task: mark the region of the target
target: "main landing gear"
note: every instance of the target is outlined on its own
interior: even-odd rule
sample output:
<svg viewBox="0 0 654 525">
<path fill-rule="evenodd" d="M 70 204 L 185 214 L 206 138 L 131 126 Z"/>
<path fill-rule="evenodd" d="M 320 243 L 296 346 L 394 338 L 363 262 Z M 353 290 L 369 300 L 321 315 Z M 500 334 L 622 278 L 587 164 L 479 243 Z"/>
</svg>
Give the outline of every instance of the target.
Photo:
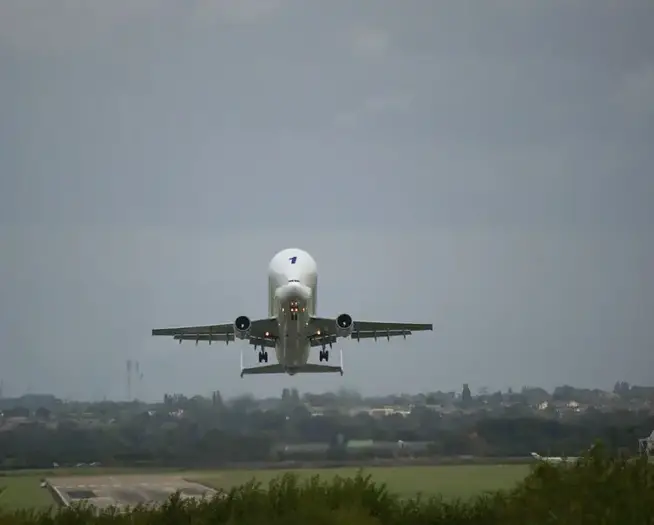
<svg viewBox="0 0 654 525">
<path fill-rule="evenodd" d="M 259 363 L 265 362 L 266 364 L 268 361 L 268 353 L 265 351 L 259 351 L 258 357 Z"/>
<path fill-rule="evenodd" d="M 319 353 L 319 360 L 320 362 L 329 360 L 329 350 L 321 350 Z"/>
</svg>

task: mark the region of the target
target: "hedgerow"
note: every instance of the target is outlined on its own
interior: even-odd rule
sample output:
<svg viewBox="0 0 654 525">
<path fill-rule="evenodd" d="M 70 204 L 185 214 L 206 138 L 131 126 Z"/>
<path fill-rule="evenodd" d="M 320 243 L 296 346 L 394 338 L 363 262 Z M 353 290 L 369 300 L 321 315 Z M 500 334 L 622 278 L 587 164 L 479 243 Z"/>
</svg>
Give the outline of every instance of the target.
<svg viewBox="0 0 654 525">
<path fill-rule="evenodd" d="M 353 478 L 324 481 L 317 477 L 301 482 L 296 476 L 288 474 L 275 479 L 266 487 L 254 481 L 216 496 L 210 502 L 183 498 L 176 494 L 160 507 L 140 506 L 126 510 L 111 509 L 100 511 L 86 505 L 78 505 L 52 513 L 24 511 L 0 514 L 0 524 L 47 525 L 106 524 L 122 523 L 133 525 L 229 524 L 234 525 L 479 525 L 601 524 L 606 525 L 654 524 L 654 466 L 644 458 L 632 459 L 609 457 L 601 446 L 596 446 L 575 464 L 537 464 L 526 479 L 512 490 L 483 494 L 471 500 L 446 501 L 438 497 L 403 499 L 389 492 L 386 487 L 361 474 Z"/>
</svg>

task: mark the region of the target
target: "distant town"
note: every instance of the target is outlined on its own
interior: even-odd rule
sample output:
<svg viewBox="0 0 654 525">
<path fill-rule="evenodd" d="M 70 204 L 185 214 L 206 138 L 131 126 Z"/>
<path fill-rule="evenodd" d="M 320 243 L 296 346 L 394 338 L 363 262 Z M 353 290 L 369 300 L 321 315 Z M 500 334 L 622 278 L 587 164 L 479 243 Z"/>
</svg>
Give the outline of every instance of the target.
<svg viewBox="0 0 654 525">
<path fill-rule="evenodd" d="M 159 403 L 145 403 L 137 400 L 91 402 L 65 401 L 47 393 L 0 399 L 0 468 L 114 464 L 186 465 L 262 461 L 392 458 L 402 456 L 434 460 L 455 457 L 526 457 L 533 453 L 577 454 L 598 438 L 618 451 L 651 452 L 650 432 L 654 429 L 654 387 L 638 386 L 618 381 L 612 391 L 561 386 L 549 392 L 541 388 L 525 387 L 518 391 L 490 392 L 482 387 L 474 393 L 466 383 L 460 391 L 366 397 L 349 390 L 322 394 L 300 393 L 295 389 L 283 389 L 280 396 L 259 399 L 246 395 L 224 400 L 218 390 L 207 396 L 166 395 Z"/>
<path fill-rule="evenodd" d="M 414 395 L 404 394 L 364 397 L 354 391 L 342 390 L 336 393 L 313 394 L 307 393 L 300 395 L 296 389 L 283 389 L 281 396 L 257 399 L 252 396 L 239 396 L 220 402 L 227 406 L 243 406 L 249 411 L 277 411 L 284 407 L 289 399 L 305 407 L 312 416 L 322 416 L 326 414 L 339 414 L 351 416 L 366 414 L 376 418 L 394 415 L 407 416 L 416 410 L 428 410 L 446 416 L 482 413 L 491 416 L 534 416 L 556 419 L 573 418 L 588 412 L 602 412 L 629 411 L 654 413 L 654 386 L 632 386 L 624 382 L 617 382 L 613 390 L 584 389 L 567 386 L 556 387 L 552 392 L 536 387 L 524 387 L 518 391 L 511 390 L 490 392 L 483 387 L 474 394 L 466 383 L 460 391 L 443 392 L 439 391 Z M 59 422 L 72 420 L 92 426 L 99 426 L 116 423 L 115 418 L 107 418 L 106 406 L 129 404 L 140 407 L 152 414 L 172 404 L 184 404 L 181 400 L 201 402 L 209 398 L 197 395 L 189 398 L 180 394 L 166 394 L 162 403 L 147 403 L 136 400 L 125 402 L 104 401 L 100 402 L 66 401 L 49 394 L 28 394 L 15 398 L 0 398 L 0 432 L 24 424 L 42 424 L 55 429 Z M 180 408 L 170 414 L 174 417 L 184 417 L 184 410 Z M 210 396 L 221 396 L 217 390 Z"/>
</svg>

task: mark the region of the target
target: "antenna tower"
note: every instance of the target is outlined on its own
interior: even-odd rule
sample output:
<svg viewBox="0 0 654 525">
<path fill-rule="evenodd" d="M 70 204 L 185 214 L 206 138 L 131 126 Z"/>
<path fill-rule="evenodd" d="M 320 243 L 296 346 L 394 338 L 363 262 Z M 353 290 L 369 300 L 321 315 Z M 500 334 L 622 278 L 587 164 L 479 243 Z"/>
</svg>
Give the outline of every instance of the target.
<svg viewBox="0 0 654 525">
<path fill-rule="evenodd" d="M 132 361 L 128 359 L 126 362 L 127 378 L 127 395 L 128 401 L 132 401 L 131 382 Z"/>
</svg>

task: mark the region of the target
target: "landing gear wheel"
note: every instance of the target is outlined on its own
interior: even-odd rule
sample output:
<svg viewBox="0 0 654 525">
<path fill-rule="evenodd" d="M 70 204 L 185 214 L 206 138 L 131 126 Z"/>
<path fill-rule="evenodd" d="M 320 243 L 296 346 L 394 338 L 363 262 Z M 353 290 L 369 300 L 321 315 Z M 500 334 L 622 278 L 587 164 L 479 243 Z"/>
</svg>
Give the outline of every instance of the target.
<svg viewBox="0 0 654 525">
<path fill-rule="evenodd" d="M 260 363 L 264 362 L 267 363 L 268 361 L 268 356 L 267 352 L 263 351 L 261 351 L 258 356 L 259 362 Z"/>
<path fill-rule="evenodd" d="M 319 360 L 320 362 L 329 360 L 329 351 L 327 350 L 321 350 L 319 354 Z"/>
</svg>

